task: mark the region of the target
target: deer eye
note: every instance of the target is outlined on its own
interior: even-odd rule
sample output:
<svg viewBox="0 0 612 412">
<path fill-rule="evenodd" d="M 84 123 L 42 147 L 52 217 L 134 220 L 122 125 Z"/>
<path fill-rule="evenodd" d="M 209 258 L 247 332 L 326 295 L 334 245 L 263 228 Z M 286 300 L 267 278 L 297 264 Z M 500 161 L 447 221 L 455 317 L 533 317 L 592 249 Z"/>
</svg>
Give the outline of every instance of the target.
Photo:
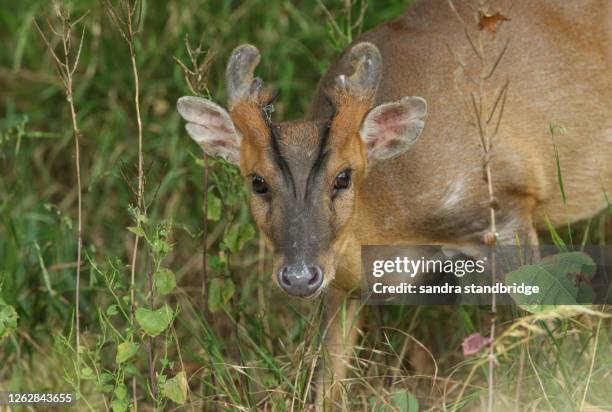
<svg viewBox="0 0 612 412">
<path fill-rule="evenodd" d="M 253 192 L 259 195 L 262 195 L 267 193 L 268 191 L 268 187 L 264 179 L 260 176 L 256 174 L 252 174 L 251 177 L 251 184 Z"/>
<path fill-rule="evenodd" d="M 336 177 L 334 183 L 334 188 L 333 186 L 334 193 L 340 190 L 341 190 L 345 189 L 349 187 L 351 183 L 351 171 L 350 169 L 346 169 L 339 173 Z"/>
</svg>

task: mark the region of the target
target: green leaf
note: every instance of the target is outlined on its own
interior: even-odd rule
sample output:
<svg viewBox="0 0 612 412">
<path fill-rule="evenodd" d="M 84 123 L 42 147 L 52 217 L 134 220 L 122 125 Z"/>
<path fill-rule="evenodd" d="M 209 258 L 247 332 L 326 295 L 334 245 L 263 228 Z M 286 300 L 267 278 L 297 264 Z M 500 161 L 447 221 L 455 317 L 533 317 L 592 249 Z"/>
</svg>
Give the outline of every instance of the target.
<svg viewBox="0 0 612 412">
<path fill-rule="evenodd" d="M 114 391 L 114 398 L 111 405 L 113 412 L 122 412 L 126 411 L 129 405 L 130 401 L 127 395 L 127 388 L 123 383 L 119 383 L 116 387 Z"/>
<path fill-rule="evenodd" d="M 160 334 L 168 328 L 173 318 L 173 311 L 166 303 L 162 307 L 156 310 L 152 310 L 144 308 L 138 308 L 135 313 L 137 321 L 146 334 L 154 337 Z"/>
<path fill-rule="evenodd" d="M 155 239 L 149 244 L 154 254 L 162 261 L 169 253 L 172 249 L 171 244 L 164 238 L 160 237 Z"/>
<path fill-rule="evenodd" d="M 19 317 L 17 313 L 13 307 L 9 305 L 0 305 L 0 338 L 6 337 L 12 333 L 17 327 L 17 322 Z"/>
<path fill-rule="evenodd" d="M 208 260 L 211 267 L 213 269 L 218 272 L 222 272 L 224 268 L 224 264 L 220 256 L 218 255 L 211 255 Z"/>
<path fill-rule="evenodd" d="M 221 201 L 214 193 L 212 190 L 209 190 L 207 196 L 207 218 L 212 221 L 216 221 L 220 220 L 221 216 L 221 210 L 222 206 Z"/>
<path fill-rule="evenodd" d="M 116 356 L 116 363 L 119 364 L 123 363 L 128 360 L 136 354 L 139 348 L 139 345 L 133 342 L 127 341 L 118 345 Z"/>
<path fill-rule="evenodd" d="M 106 311 L 107 316 L 109 316 L 110 317 L 118 314 L 118 309 L 117 305 L 113 304 L 109 306 Z"/>
<path fill-rule="evenodd" d="M 399 391 L 391 394 L 391 404 L 398 408 L 401 412 L 419 412 L 419 403 L 416 397 L 412 394 L 406 391 Z"/>
<path fill-rule="evenodd" d="M 178 404 L 184 404 L 187 398 L 187 380 L 185 372 L 181 371 L 174 377 L 164 382 L 162 386 L 162 394 L 166 397 Z"/>
<path fill-rule="evenodd" d="M 588 278 L 592 278 L 596 271 L 596 265 L 592 258 L 583 252 L 568 252 L 566 253 L 560 253 L 543 259 L 539 264 L 551 273 L 557 273 L 566 275 L 571 274 L 571 275 L 580 274 L 586 275 Z"/>
<path fill-rule="evenodd" d="M 506 284 L 514 283 L 535 286 L 539 287 L 540 293 L 527 296 L 523 294 L 511 294 L 512 298 L 520 305 L 531 305 L 552 304 L 556 305 L 565 304 L 576 304 L 576 291 L 568 280 L 551 273 L 539 265 L 525 265 L 507 275 Z"/>
<path fill-rule="evenodd" d="M 592 298 L 592 292 L 589 296 L 588 285 L 578 281 L 577 275 L 591 277 L 595 274 L 596 266 L 594 262 L 588 255 L 581 252 L 566 252 L 547 257 L 537 264 L 523 266 L 508 274 L 506 280 L 507 284 L 516 283 L 539 287 L 540 293 L 528 296 L 521 294 L 511 294 L 516 303 L 530 312 L 540 312 L 541 306 L 560 305 L 574 305 L 578 303 L 588 303 L 585 299 Z"/>
<path fill-rule="evenodd" d="M 223 283 L 222 294 L 222 300 L 223 304 L 227 304 L 235 293 L 235 285 L 232 279 L 230 278 L 226 278 Z"/>
<path fill-rule="evenodd" d="M 240 251 L 246 243 L 254 237 L 255 233 L 254 227 L 250 224 L 239 224 L 237 223 L 233 225 L 228 227 L 224 233 L 223 242 L 226 246 L 232 253 L 236 253 Z"/>
<path fill-rule="evenodd" d="M 132 364 L 131 363 L 127 363 L 124 368 L 124 372 L 126 377 L 131 376 L 138 376 L 140 373 L 138 369 Z"/>
<path fill-rule="evenodd" d="M 83 367 L 81 371 L 81 378 L 84 379 L 92 379 L 96 376 L 94 376 L 94 371 L 89 367 Z"/>
<path fill-rule="evenodd" d="M 145 231 L 141 228 L 143 227 L 131 226 L 127 228 L 128 230 L 129 231 L 137 235 L 137 236 L 144 237 L 145 235 Z"/>
<path fill-rule="evenodd" d="M 377 412 L 395 412 L 399 410 L 401 412 L 419 412 L 419 404 L 418 400 L 414 395 L 407 391 L 398 391 L 391 394 L 386 403 L 374 396 L 369 399 L 370 409 Z"/>
<path fill-rule="evenodd" d="M 239 250 L 239 237 L 240 235 L 239 226 L 235 224 L 236 225 L 229 226 L 224 233 L 223 242 L 229 250 L 233 253 L 237 253 Z"/>
<path fill-rule="evenodd" d="M 164 268 L 160 268 L 154 275 L 153 280 L 156 293 L 160 295 L 164 295 L 170 293 L 176 286 L 176 281 L 175 274 L 171 270 Z"/>
<path fill-rule="evenodd" d="M 114 394 L 116 398 L 122 400 L 126 399 L 127 395 L 127 389 L 125 385 L 121 383 L 117 385 L 117 386 L 115 389 Z"/>
<path fill-rule="evenodd" d="M 113 375 L 107 372 L 103 372 L 100 376 L 100 381 L 103 382 L 112 382 L 114 379 Z"/>
<path fill-rule="evenodd" d="M 111 407 L 113 412 L 125 412 L 127 409 L 129 405 L 129 400 L 125 399 L 121 400 L 116 398 L 111 402 Z"/>
<path fill-rule="evenodd" d="M 594 292 L 592 287 L 586 283 L 582 282 L 578 287 L 576 299 L 577 303 L 582 304 L 592 304 L 594 297 Z"/>
<path fill-rule="evenodd" d="M 208 304 L 210 312 L 215 312 L 219 310 L 230 301 L 235 292 L 235 284 L 231 278 L 222 279 L 218 278 L 214 278 L 209 281 L 208 298 Z"/>
<path fill-rule="evenodd" d="M 209 281 L 208 290 L 208 305 L 209 311 L 214 313 L 219 310 L 222 306 L 222 299 L 221 284 L 219 278 L 213 278 Z"/>
<path fill-rule="evenodd" d="M 254 227 L 250 224 L 246 224 L 241 227 L 239 241 L 239 248 L 242 249 L 245 244 L 254 237 L 255 233 L 255 231 Z"/>
</svg>

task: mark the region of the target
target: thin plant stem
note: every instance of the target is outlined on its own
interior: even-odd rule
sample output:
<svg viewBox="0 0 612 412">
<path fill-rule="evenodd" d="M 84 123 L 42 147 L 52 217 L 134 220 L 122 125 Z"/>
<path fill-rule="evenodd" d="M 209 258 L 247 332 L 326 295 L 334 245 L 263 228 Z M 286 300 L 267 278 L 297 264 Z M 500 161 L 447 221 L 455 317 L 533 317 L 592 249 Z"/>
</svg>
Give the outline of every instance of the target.
<svg viewBox="0 0 612 412">
<path fill-rule="evenodd" d="M 146 208 L 144 198 L 145 188 L 143 142 L 143 130 L 140 106 L 140 86 L 135 45 L 135 40 L 140 22 L 142 5 L 140 1 L 134 1 L 124 0 L 123 4 L 124 14 L 109 0 L 103 0 L 107 13 L 128 46 L 134 86 L 133 97 L 137 125 L 138 145 L 138 182 L 136 194 L 137 198 L 137 224 L 139 228 L 146 215 Z M 132 250 L 130 277 L 130 323 L 134 325 L 135 309 L 135 295 L 136 275 L 140 238 L 140 234 L 135 234 Z M 136 378 L 132 377 L 133 407 L 137 411 Z M 149 354 L 149 369 L 153 369 L 151 352 Z M 146 348 L 149 352 L 153 349 L 150 343 Z M 152 388 L 155 382 L 150 382 Z M 134 339 L 133 334 L 130 339 Z M 155 376 L 154 371 L 151 376 Z"/>
<path fill-rule="evenodd" d="M 602 321 L 602 319 L 599 319 L 596 330 L 595 337 L 593 344 L 593 352 L 590 364 L 588 377 L 585 386 L 579 410 L 584 412 L 585 408 L 586 398 L 588 393 L 589 387 L 593 373 L 597 352 L 599 338 Z"/>
<path fill-rule="evenodd" d="M 57 13 L 62 25 L 61 32 L 57 32 L 49 23 L 51 31 L 56 35 L 60 35 L 63 51 L 63 59 L 59 58 L 48 39 L 36 21 L 34 23 L 54 59 L 58 75 L 63 84 L 70 111 L 75 149 L 75 167 L 77 183 L 77 247 L 75 283 L 75 347 L 77 365 L 80 369 L 80 339 L 81 335 L 80 320 L 80 284 L 81 279 L 83 218 L 82 191 L 80 159 L 80 140 L 82 135 L 78 125 L 77 112 L 74 102 L 73 83 L 73 76 L 79 64 L 85 33 L 85 29 L 82 30 L 76 55 L 72 63 L 70 57 L 71 51 L 72 29 L 78 23 L 88 14 L 86 13 L 76 20 L 71 21 L 69 11 L 60 8 Z M 80 375 L 77 370 L 77 387 L 80 394 Z"/>
<path fill-rule="evenodd" d="M 489 70 L 487 69 L 484 42 L 484 34 L 481 29 L 478 33 L 478 47 L 475 47 L 467 27 L 454 7 L 453 1 L 449 0 L 450 6 L 464 26 L 466 38 L 472 47 L 476 56 L 480 62 L 480 73 L 478 81 L 478 99 L 472 93 L 471 98 L 472 106 L 476 120 L 480 140 L 483 153 L 483 163 L 489 201 L 489 232 L 485 235 L 484 242 L 490 249 L 491 283 L 493 287 L 497 280 L 497 261 L 496 246 L 498 239 L 496 220 L 496 210 L 497 204 L 493 184 L 493 175 L 490 162 L 493 139 L 496 135 L 503 115 L 509 82 L 507 80 L 494 102 L 489 115 L 485 117 L 485 110 L 488 105 L 485 82 L 493 76 L 508 47 L 509 38 Z M 492 412 L 494 407 L 495 361 L 495 349 L 494 342 L 495 338 L 497 307 L 496 296 L 493 292 L 491 296 L 491 315 L 488 354 L 488 390 L 487 411 Z M 497 122 L 493 133 L 489 129 L 489 123 L 498 107 L 499 111 Z M 478 11 L 481 15 L 486 15 L 489 0 L 481 1 Z"/>
<path fill-rule="evenodd" d="M 136 115 L 138 134 L 138 188 L 137 197 L 138 211 L 140 215 L 146 216 L 146 211 L 143 198 L 144 192 L 143 149 L 143 136 L 142 123 L 140 109 L 140 96 L 138 70 L 136 60 L 136 54 L 133 40 L 135 35 L 132 25 L 132 17 L 127 18 L 129 38 L 131 40 L 128 42 L 134 81 L 134 102 Z M 140 237 L 137 233 L 134 240 L 131 273 L 131 286 L 130 291 L 132 324 L 133 322 L 135 307 L 135 282 L 136 262 Z M 137 408 L 136 385 L 136 380 L 134 376 L 132 379 L 132 387 L 134 396 L 133 400 L 135 409 Z M 152 345 L 150 341 L 148 348 L 149 370 L 152 366 Z M 153 389 L 155 384 L 152 380 L 151 384 Z M 154 377 L 154 371 L 151 371 L 152 376 Z"/>
<path fill-rule="evenodd" d="M 203 157 L 204 164 L 203 187 L 204 194 L 203 207 L 203 225 L 202 248 L 201 296 L 202 304 L 201 308 L 205 318 L 207 321 L 212 322 L 211 316 L 209 316 L 207 302 L 208 304 L 208 272 L 207 268 L 208 262 L 207 256 L 208 250 L 208 197 L 209 175 L 209 161 L 208 157 L 204 152 Z M 204 397 L 205 388 L 202 382 L 200 389 L 201 396 Z M 215 396 L 213 399 L 214 410 L 216 410 Z M 212 374 L 212 383 L 215 384 L 215 378 Z M 201 407 L 204 408 L 206 404 L 204 402 Z"/>
<path fill-rule="evenodd" d="M 209 168 L 209 160 L 207 155 L 203 154 L 204 167 L 203 186 L 204 193 L 203 206 L 203 224 L 202 247 L 202 258 L 201 287 L 202 309 L 206 314 L 208 300 L 207 287 L 208 283 L 207 258 L 207 253 L 208 249 L 207 245 L 208 237 L 208 202 Z"/>
</svg>

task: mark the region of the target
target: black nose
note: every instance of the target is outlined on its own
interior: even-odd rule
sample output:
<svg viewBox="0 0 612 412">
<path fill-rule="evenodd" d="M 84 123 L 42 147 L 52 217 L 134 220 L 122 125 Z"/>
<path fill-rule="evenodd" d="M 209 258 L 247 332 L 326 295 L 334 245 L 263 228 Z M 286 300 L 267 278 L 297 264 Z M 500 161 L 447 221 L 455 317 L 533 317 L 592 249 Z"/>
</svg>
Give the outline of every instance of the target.
<svg viewBox="0 0 612 412">
<path fill-rule="evenodd" d="M 322 269 L 318 266 L 307 266 L 303 264 L 298 265 L 290 265 L 282 267 L 278 272 L 278 281 L 282 289 L 286 292 L 291 295 L 302 297 L 309 297 L 319 290 L 323 282 L 323 274 Z"/>
</svg>

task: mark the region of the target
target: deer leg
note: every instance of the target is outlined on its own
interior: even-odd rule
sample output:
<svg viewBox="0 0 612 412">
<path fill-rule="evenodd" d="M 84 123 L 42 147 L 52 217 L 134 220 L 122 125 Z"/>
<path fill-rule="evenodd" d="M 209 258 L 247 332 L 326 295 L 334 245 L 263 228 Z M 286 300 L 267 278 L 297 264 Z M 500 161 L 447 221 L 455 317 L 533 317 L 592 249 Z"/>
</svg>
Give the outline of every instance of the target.
<svg viewBox="0 0 612 412">
<path fill-rule="evenodd" d="M 316 403 L 318 410 L 329 410 L 334 409 L 334 402 L 338 401 L 342 385 L 342 381 L 346 378 L 348 367 L 358 336 L 358 332 L 362 318 L 360 309 L 359 300 L 349 298 L 346 292 L 331 287 L 328 292 L 326 306 L 325 317 L 321 325 L 322 330 L 323 342 L 317 388 Z"/>
<path fill-rule="evenodd" d="M 512 270 L 517 268 L 522 265 L 537 263 L 540 259 L 539 241 L 533 218 L 530 212 L 526 211 L 514 214 L 510 219 L 503 220 L 499 227 L 498 232 L 497 244 L 500 251 L 507 264 L 507 269 Z"/>
</svg>

